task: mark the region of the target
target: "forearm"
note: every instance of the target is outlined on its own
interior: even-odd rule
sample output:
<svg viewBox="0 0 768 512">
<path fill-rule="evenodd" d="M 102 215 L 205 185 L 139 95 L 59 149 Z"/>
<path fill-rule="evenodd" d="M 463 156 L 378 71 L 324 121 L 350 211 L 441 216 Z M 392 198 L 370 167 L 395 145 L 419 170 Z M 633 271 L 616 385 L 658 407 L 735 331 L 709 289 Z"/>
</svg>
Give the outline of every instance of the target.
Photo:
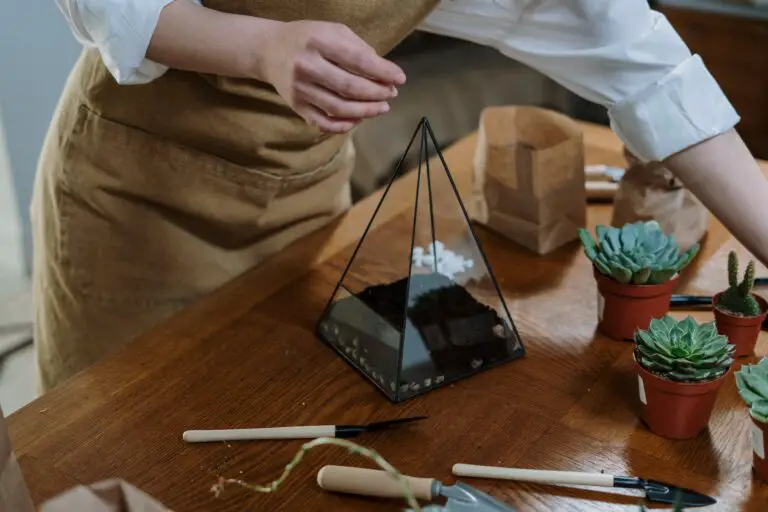
<svg viewBox="0 0 768 512">
<path fill-rule="evenodd" d="M 664 163 L 702 202 L 749 251 L 764 265 L 768 265 L 768 184 L 760 168 L 738 134 L 733 129 L 691 147 L 668 158 Z"/>
<path fill-rule="evenodd" d="M 147 50 L 147 58 L 160 64 L 176 69 L 234 77 L 260 79 L 259 50 L 263 47 L 266 34 L 280 22 L 255 17 L 224 13 L 203 7 L 186 0 L 176 0 L 163 9 Z"/>
</svg>

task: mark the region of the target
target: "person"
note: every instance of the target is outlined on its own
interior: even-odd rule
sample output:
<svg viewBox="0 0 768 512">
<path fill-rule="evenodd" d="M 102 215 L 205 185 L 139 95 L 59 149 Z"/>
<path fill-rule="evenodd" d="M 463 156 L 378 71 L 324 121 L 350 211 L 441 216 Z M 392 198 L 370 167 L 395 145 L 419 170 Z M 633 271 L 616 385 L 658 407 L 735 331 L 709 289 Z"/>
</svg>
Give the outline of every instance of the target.
<svg viewBox="0 0 768 512">
<path fill-rule="evenodd" d="M 615 132 L 633 154 L 645 161 L 663 161 L 763 263 L 768 263 L 768 188 L 761 171 L 734 129 L 739 117 L 698 55 L 693 55 L 665 18 L 641 0 L 322 0 L 56 0 L 84 50 L 67 81 L 42 150 L 32 204 L 34 250 L 35 336 L 41 391 L 47 391 L 178 310 L 335 218 L 350 206 L 349 179 L 355 153 L 348 134 L 364 120 L 386 113 L 398 90 L 407 85 L 404 72 L 385 55 L 415 29 L 455 37 L 491 47 L 547 75 L 575 93 L 606 108 Z"/>
</svg>

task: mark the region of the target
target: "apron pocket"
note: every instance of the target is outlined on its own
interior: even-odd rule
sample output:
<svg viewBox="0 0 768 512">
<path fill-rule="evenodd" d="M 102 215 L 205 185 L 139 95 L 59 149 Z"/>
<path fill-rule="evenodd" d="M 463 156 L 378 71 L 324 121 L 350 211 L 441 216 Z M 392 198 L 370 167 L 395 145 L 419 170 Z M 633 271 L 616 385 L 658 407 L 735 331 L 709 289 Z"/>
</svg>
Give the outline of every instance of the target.
<svg viewBox="0 0 768 512">
<path fill-rule="evenodd" d="M 61 178 L 56 185 L 60 208 L 61 260 L 79 292 L 87 296 L 106 301 L 123 301 L 150 306 L 157 303 L 184 302 L 211 291 L 253 265 L 250 248 L 261 238 L 260 220 L 282 186 L 279 179 L 250 169 L 243 168 L 219 158 L 104 118 L 81 105 L 73 130 L 63 148 Z"/>
</svg>

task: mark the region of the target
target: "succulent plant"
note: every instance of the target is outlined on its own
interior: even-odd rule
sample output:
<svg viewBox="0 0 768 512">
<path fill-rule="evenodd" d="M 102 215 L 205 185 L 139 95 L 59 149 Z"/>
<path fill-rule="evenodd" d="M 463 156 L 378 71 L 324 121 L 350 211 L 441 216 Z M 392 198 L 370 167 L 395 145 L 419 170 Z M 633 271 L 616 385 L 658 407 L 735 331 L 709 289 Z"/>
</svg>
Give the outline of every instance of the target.
<svg viewBox="0 0 768 512">
<path fill-rule="evenodd" d="M 596 226 L 597 241 L 583 228 L 579 228 L 579 234 L 585 253 L 600 273 L 621 283 L 642 284 L 658 284 L 669 280 L 693 260 L 699 249 L 699 244 L 695 244 L 682 253 L 678 244 L 672 235 L 666 235 L 656 221 L 639 221 L 619 228 L 601 225 Z"/>
<path fill-rule="evenodd" d="M 671 381 L 695 383 L 713 380 L 725 374 L 733 362 L 733 356 L 736 346 L 728 343 L 727 337 L 719 334 L 714 321 L 700 324 L 689 316 L 680 322 L 667 315 L 663 318 L 651 320 L 648 330 L 638 330 L 635 336 L 635 356 L 638 363 L 647 370 Z"/>
<path fill-rule="evenodd" d="M 738 258 L 735 252 L 731 251 L 728 256 L 728 271 L 729 287 L 722 295 L 719 299 L 717 305 L 721 309 L 732 314 L 744 316 L 759 316 L 762 312 L 759 304 L 752 294 L 755 277 L 755 264 L 753 260 L 749 262 L 745 271 L 743 280 L 739 283 L 738 276 L 738 269 L 739 265 Z"/>
<path fill-rule="evenodd" d="M 751 416 L 758 421 L 768 424 L 768 358 L 763 358 L 759 363 L 751 365 L 744 365 L 740 370 L 735 373 L 737 387 L 740 395 L 749 407 Z"/>
</svg>

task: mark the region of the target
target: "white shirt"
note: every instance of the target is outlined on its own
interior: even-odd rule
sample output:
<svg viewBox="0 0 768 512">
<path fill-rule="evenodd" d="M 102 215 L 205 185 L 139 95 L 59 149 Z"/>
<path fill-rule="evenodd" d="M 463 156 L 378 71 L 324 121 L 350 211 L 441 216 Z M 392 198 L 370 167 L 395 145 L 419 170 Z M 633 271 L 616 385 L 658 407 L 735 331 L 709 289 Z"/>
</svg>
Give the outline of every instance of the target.
<svg viewBox="0 0 768 512">
<path fill-rule="evenodd" d="M 612 128 L 631 152 L 644 161 L 659 161 L 679 151 L 730 129 L 740 120 L 738 115 L 699 57 L 692 54 L 664 16 L 650 9 L 646 0 L 442 0 L 421 26 L 420 30 L 459 38 L 498 49 L 501 53 L 538 70 L 580 96 L 607 108 Z M 166 67 L 147 60 L 145 55 L 161 11 L 173 0 L 56 0 L 81 44 L 97 48 L 112 75 L 119 84 L 141 84 L 154 80 L 167 71 Z"/>
</svg>

